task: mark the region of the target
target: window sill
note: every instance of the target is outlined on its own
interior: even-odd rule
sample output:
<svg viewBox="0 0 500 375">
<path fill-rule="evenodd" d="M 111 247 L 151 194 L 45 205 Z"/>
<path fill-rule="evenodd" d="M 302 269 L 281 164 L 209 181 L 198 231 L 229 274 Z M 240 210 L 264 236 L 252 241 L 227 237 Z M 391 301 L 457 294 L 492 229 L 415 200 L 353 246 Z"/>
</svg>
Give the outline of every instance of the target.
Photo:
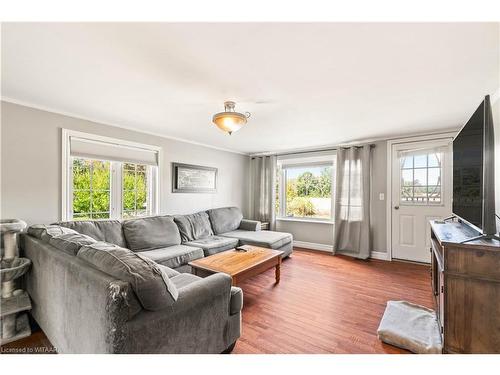
<svg viewBox="0 0 500 375">
<path fill-rule="evenodd" d="M 290 218 L 284 217 L 282 218 L 276 218 L 277 221 L 297 222 L 309 223 L 318 224 L 327 224 L 332 225 L 335 223 L 331 220 L 317 219 L 296 218 Z"/>
</svg>

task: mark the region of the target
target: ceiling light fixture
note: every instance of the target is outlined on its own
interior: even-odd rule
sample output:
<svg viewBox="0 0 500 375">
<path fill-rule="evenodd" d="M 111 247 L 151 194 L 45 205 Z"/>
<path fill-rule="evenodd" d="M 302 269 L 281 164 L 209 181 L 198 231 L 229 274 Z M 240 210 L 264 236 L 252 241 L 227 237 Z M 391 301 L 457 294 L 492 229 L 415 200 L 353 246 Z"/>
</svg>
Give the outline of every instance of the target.
<svg viewBox="0 0 500 375">
<path fill-rule="evenodd" d="M 224 104 L 224 112 L 217 113 L 213 117 L 213 123 L 220 129 L 230 135 L 234 132 L 238 130 L 247 123 L 247 119 L 251 116 L 249 112 L 241 113 L 235 111 L 235 102 L 231 101 L 225 101 Z"/>
</svg>

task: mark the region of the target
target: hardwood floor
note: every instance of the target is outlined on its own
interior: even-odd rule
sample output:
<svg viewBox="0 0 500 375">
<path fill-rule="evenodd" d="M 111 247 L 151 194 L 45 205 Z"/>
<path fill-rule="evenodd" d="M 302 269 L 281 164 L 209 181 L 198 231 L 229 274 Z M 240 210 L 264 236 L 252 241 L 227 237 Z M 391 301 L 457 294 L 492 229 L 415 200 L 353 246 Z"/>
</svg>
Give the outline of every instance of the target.
<svg viewBox="0 0 500 375">
<path fill-rule="evenodd" d="M 406 351 L 381 343 L 377 338 L 376 331 L 388 300 L 405 300 L 433 308 L 429 266 L 399 262 L 389 262 L 374 260 L 362 261 L 340 256 L 332 256 L 326 253 L 295 248 L 292 258 L 283 261 L 281 269 L 281 282 L 275 286 L 274 268 L 243 282 L 244 300 L 242 335 L 232 353 L 255 353 L 405 353 Z M 28 338 L 5 346 L 2 351 L 12 348 L 50 346 L 49 342 L 41 331 Z"/>
<path fill-rule="evenodd" d="M 433 308 L 429 266 L 399 262 L 388 262 L 375 260 L 361 261 L 342 256 L 335 256 L 315 251 L 306 251 L 295 248 L 292 258 L 282 262 L 281 283 L 275 287 L 273 283 L 273 272 L 268 272 L 240 284 L 244 291 L 243 329 L 242 336 L 237 343 L 233 353 L 401 353 L 406 351 L 381 343 L 377 338 L 376 331 L 388 300 L 405 300 Z"/>
</svg>

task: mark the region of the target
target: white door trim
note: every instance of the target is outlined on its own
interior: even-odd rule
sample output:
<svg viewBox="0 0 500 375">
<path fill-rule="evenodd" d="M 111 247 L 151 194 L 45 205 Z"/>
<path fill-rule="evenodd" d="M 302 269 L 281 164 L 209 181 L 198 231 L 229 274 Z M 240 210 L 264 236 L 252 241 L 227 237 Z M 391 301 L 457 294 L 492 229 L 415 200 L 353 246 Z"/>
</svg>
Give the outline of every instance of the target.
<svg viewBox="0 0 500 375">
<path fill-rule="evenodd" d="M 393 145 L 401 143 L 405 143 L 425 141 L 430 141 L 454 138 L 457 133 L 455 132 L 447 132 L 445 133 L 429 135 L 395 139 L 387 141 L 387 175 L 386 190 L 387 194 L 386 205 L 386 230 L 387 252 L 387 260 L 392 261 L 392 189 L 392 161 L 393 155 L 392 153 Z"/>
</svg>

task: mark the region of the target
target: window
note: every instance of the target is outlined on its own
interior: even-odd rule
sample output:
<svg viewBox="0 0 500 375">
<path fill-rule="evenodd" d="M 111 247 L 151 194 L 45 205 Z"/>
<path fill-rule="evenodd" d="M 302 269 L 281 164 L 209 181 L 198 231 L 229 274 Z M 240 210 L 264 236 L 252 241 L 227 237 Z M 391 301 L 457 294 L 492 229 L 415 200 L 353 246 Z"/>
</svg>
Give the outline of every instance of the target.
<svg viewBox="0 0 500 375">
<path fill-rule="evenodd" d="M 111 214 L 110 197 L 111 193 L 110 189 L 111 185 L 111 163 L 108 161 L 90 160 L 81 158 L 73 158 L 72 165 L 73 175 L 72 173 L 73 187 L 73 219 L 77 220 L 94 219 L 105 219 L 110 218 Z"/>
<path fill-rule="evenodd" d="M 333 155 L 323 158 L 303 158 L 299 160 L 288 160 L 278 161 L 278 174 L 277 179 L 278 189 L 278 196 L 276 202 L 277 216 L 281 218 L 320 220 L 327 220 L 329 221 L 333 219 L 334 167 Z"/>
<path fill-rule="evenodd" d="M 122 210 L 124 218 L 146 216 L 149 212 L 148 207 L 150 206 L 148 197 L 149 193 L 148 165 L 144 165 L 129 163 L 124 163 L 122 173 L 123 182 L 122 183 L 123 188 L 122 191 Z"/>
<path fill-rule="evenodd" d="M 441 162 L 442 154 L 438 152 L 427 152 L 418 154 L 403 156 L 401 158 L 401 177 L 400 198 L 401 204 L 441 204 L 441 172 L 442 174 Z"/>
<path fill-rule="evenodd" d="M 64 130 L 63 135 L 63 203 L 62 220 L 77 220 L 114 219 L 138 217 L 157 214 L 158 174 L 159 149 L 153 146 L 149 146 L 76 132 Z"/>
</svg>

